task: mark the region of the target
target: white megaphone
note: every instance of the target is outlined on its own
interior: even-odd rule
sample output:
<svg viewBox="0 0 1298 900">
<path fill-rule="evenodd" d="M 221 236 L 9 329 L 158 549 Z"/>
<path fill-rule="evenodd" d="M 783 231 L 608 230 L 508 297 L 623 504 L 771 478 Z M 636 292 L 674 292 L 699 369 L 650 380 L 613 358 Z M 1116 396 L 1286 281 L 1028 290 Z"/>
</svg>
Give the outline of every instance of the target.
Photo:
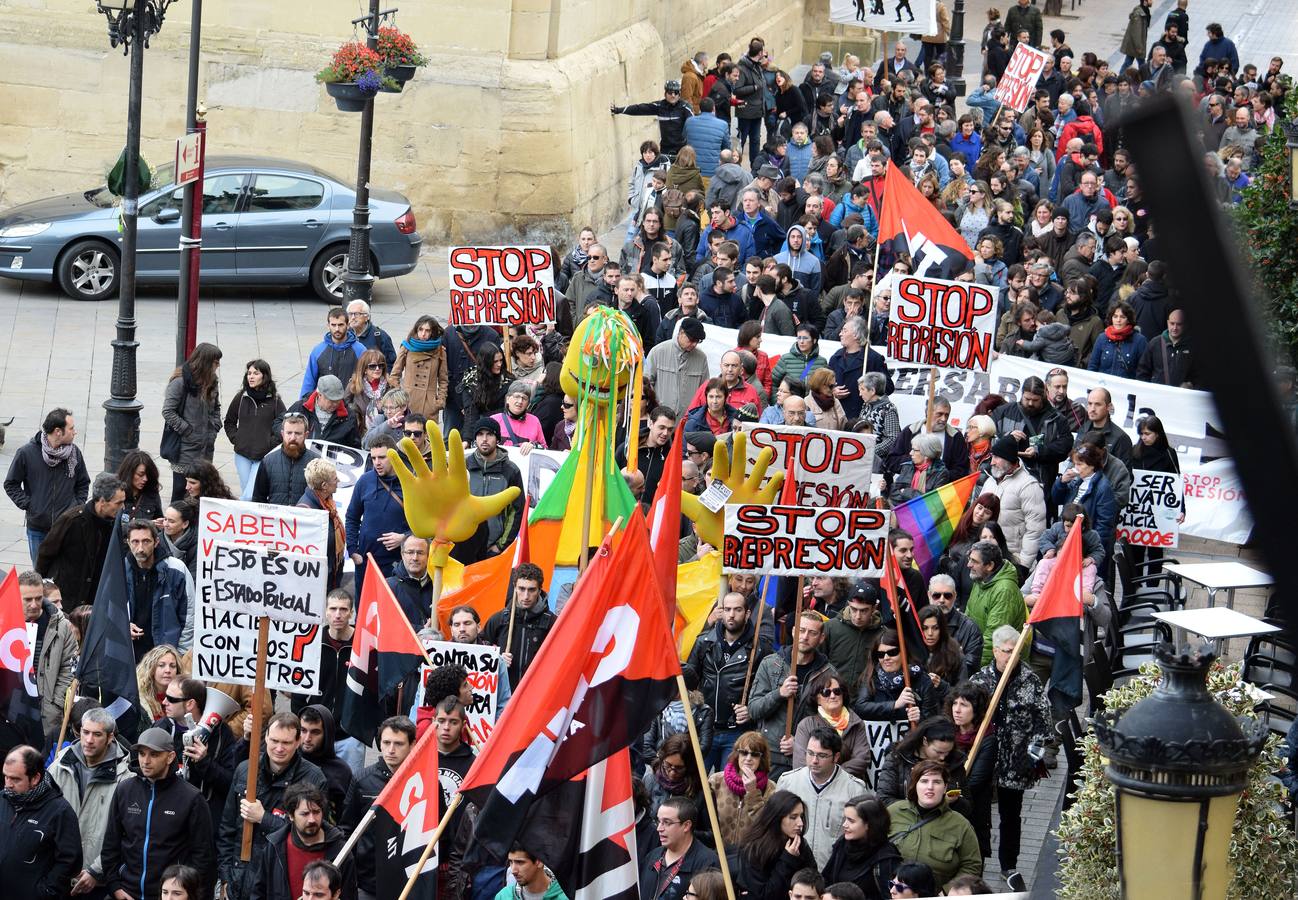
<svg viewBox="0 0 1298 900">
<path fill-rule="evenodd" d="M 199 721 L 192 730 L 194 740 L 206 744 L 212 732 L 223 722 L 241 709 L 241 704 L 219 689 L 208 687 L 205 707 Z"/>
</svg>

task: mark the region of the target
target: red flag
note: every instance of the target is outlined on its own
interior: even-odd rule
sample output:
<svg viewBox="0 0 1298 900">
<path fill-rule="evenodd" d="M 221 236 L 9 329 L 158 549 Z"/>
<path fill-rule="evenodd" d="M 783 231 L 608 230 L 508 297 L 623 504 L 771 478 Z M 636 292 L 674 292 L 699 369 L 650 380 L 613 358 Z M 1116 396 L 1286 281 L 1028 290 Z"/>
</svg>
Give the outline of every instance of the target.
<svg viewBox="0 0 1298 900">
<path fill-rule="evenodd" d="M 677 624 L 676 583 L 680 534 L 682 479 L 684 418 L 678 424 L 650 511 L 649 522 L 650 542 L 654 558 L 655 570 L 669 623 Z M 632 516 L 641 515 L 638 505 Z"/>
<path fill-rule="evenodd" d="M 1029 614 L 1028 624 L 1035 627 L 1033 651 L 1052 658 L 1049 692 L 1059 698 L 1062 704 L 1074 707 L 1082 701 L 1083 661 L 1081 650 L 1081 618 L 1084 612 L 1082 597 L 1082 570 L 1084 517 L 1078 516 L 1069 532 L 1049 574 L 1045 585 Z"/>
<path fill-rule="evenodd" d="M 889 601 L 900 637 L 914 653 L 924 646 L 922 639 L 922 627 L 919 619 L 918 610 L 909 594 L 901 568 L 889 543 L 882 586 Z"/>
<path fill-rule="evenodd" d="M 23 739 L 40 747 L 43 739 L 34 663 L 16 570 L 11 568 L 0 587 L 0 705 L 0 714 L 15 728 L 25 735 Z"/>
<path fill-rule="evenodd" d="M 502 859 L 536 797 L 549 793 L 639 738 L 675 693 L 680 666 L 664 611 L 644 524 L 633 517 L 614 550 L 611 537 L 603 542 L 508 704 L 492 735 L 461 784 L 461 791 L 480 809 L 473 841 L 484 859 Z"/>
<path fill-rule="evenodd" d="M 798 500 L 795 472 L 796 464 L 796 453 L 790 448 L 787 452 L 786 469 L 779 498 L 779 505 L 799 505 Z"/>
<path fill-rule="evenodd" d="M 1070 618 L 1079 619 L 1083 615 L 1082 586 L 1082 541 L 1083 519 L 1080 515 L 1074 522 L 1057 557 L 1045 585 L 1031 611 L 1027 622 L 1034 624 L 1057 618 Z"/>
<path fill-rule="evenodd" d="M 368 558 L 356 616 L 356 628 L 341 710 L 342 725 L 346 732 L 367 744 L 371 743 L 378 725 L 384 717 L 383 701 L 393 693 L 400 682 L 426 659 L 424 650 L 404 612 L 381 573 L 371 554 Z"/>
<path fill-rule="evenodd" d="M 382 838 L 375 841 L 375 865 L 379 896 L 398 896 L 414 869 L 437 828 L 444 801 L 439 784 L 438 750 L 435 730 L 429 728 L 372 803 L 378 817 L 373 827 Z M 424 877 L 416 885 L 414 896 L 432 897 L 435 892 L 435 873 L 438 866 L 438 850 L 433 850 L 421 871 Z"/>
<path fill-rule="evenodd" d="M 913 273 L 920 277 L 951 278 L 963 270 L 965 261 L 972 261 L 973 254 L 965 241 L 936 208 L 922 196 L 913 184 L 891 160 L 887 164 L 886 188 L 880 219 L 878 241 L 894 254 L 908 252 L 914 263 Z"/>
</svg>

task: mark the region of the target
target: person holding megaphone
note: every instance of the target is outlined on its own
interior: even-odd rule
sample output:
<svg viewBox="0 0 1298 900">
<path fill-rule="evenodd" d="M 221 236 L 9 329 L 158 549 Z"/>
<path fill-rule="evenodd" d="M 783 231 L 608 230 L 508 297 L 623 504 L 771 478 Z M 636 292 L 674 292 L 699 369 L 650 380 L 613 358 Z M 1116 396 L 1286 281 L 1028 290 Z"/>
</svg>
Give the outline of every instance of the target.
<svg viewBox="0 0 1298 900">
<path fill-rule="evenodd" d="M 177 678 L 167 688 L 163 699 L 165 715 L 175 723 L 170 730 L 181 735 L 182 751 L 178 761 L 182 777 L 199 790 L 208 805 L 214 822 L 219 821 L 228 795 L 236 764 L 233 750 L 237 739 L 224 721 L 241 708 L 239 703 L 220 690 L 208 686 L 196 678 Z"/>
</svg>

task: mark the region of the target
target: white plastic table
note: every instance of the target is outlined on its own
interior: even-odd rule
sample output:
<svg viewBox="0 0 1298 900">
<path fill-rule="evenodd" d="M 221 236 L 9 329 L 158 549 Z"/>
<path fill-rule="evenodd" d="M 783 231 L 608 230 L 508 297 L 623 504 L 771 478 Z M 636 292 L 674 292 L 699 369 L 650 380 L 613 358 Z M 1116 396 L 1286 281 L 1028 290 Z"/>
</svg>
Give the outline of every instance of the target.
<svg viewBox="0 0 1298 900">
<path fill-rule="evenodd" d="M 1178 577 L 1202 586 L 1206 589 L 1208 606 L 1213 608 L 1216 604 L 1216 596 L 1219 591 L 1227 591 L 1226 607 L 1233 610 L 1234 600 L 1234 591 L 1238 588 L 1263 587 L 1273 585 L 1273 579 L 1267 574 L 1240 563 L 1230 562 L 1199 563 L 1188 564 L 1180 563 L 1165 563 L 1164 569 Z"/>
<path fill-rule="evenodd" d="M 1166 622 L 1174 627 L 1174 646 L 1183 644 L 1185 632 L 1191 632 L 1213 640 L 1218 653 L 1222 652 L 1223 643 L 1229 638 L 1248 636 L 1279 631 L 1277 626 L 1226 607 L 1210 607 L 1201 609 L 1186 609 L 1154 613 L 1153 618 Z"/>
</svg>

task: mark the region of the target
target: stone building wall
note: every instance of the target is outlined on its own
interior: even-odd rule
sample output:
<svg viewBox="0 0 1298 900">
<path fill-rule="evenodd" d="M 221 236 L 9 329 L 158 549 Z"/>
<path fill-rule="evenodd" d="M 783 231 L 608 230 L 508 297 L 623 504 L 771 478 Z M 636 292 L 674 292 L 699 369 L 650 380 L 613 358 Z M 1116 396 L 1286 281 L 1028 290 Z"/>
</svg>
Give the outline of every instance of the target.
<svg viewBox="0 0 1298 900">
<path fill-rule="evenodd" d="M 608 223 L 619 216 L 636 143 L 657 133 L 653 120 L 610 116 L 607 105 L 657 98 L 664 78 L 677 76 L 681 62 L 695 50 L 740 52 L 753 34 L 762 34 L 778 63 L 790 69 L 803 59 L 804 0 L 735 0 L 718 12 L 716 0 L 404 0 L 397 22 L 433 60 L 400 95 L 380 95 L 377 101 L 373 183 L 402 191 L 412 199 L 421 228 L 434 244 L 463 239 L 547 237 L 580 222 Z M 104 18 L 89 0 L 5 0 L 0 25 L 0 207 L 95 183 L 122 148 L 125 134 L 127 59 L 108 45 Z M 309 161 L 352 181 L 360 115 L 339 113 L 313 76 L 340 42 L 352 36 L 350 21 L 364 10 L 361 0 L 208 0 L 204 9 L 201 96 L 209 106 L 209 152 L 249 152 Z M 170 161 L 182 130 L 190 4 L 175 2 L 145 58 L 143 153 L 154 164 Z"/>
</svg>

